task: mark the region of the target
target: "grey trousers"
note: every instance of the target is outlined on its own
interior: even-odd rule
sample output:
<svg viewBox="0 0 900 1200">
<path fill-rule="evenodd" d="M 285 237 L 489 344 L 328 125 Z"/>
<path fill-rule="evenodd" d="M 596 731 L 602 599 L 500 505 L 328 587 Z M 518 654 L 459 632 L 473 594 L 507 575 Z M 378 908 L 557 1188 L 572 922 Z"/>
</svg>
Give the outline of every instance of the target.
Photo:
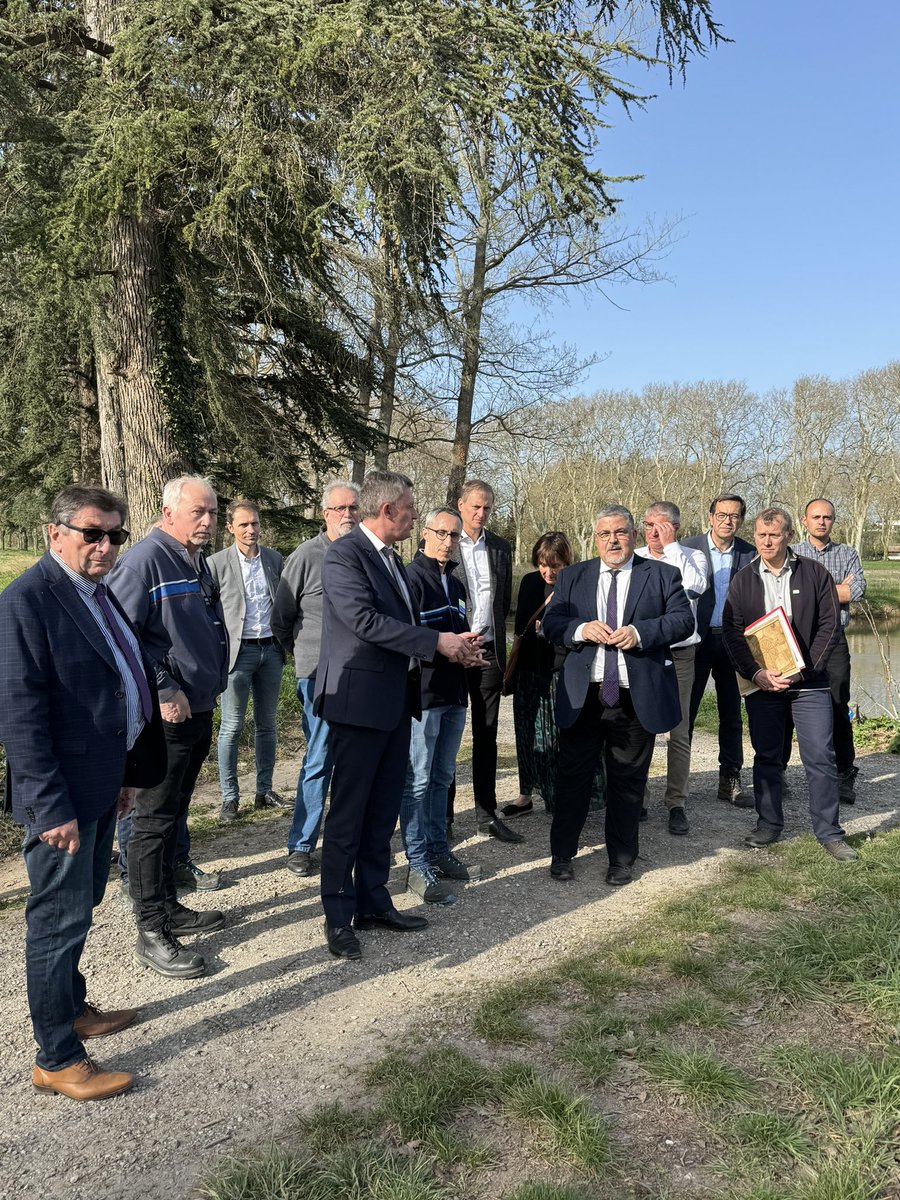
<svg viewBox="0 0 900 1200">
<path fill-rule="evenodd" d="M 691 759 L 690 700 L 694 677 L 694 664 L 696 647 L 692 646 L 674 648 L 670 651 L 676 674 L 682 718 L 678 725 L 669 732 L 667 748 L 667 780 L 664 800 L 668 810 L 678 807 L 685 807 L 687 801 Z"/>
</svg>

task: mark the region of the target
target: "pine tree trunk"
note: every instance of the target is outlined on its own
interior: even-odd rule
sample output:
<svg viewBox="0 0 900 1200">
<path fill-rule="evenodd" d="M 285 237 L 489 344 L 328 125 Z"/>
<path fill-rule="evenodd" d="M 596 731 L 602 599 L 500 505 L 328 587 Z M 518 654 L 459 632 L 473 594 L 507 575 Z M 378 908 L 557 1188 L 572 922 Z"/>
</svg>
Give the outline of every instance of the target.
<svg viewBox="0 0 900 1200">
<path fill-rule="evenodd" d="M 88 484 L 100 483 L 102 477 L 100 458 L 100 429 L 95 365 L 92 356 L 87 361 L 79 365 L 73 375 L 73 384 L 77 405 L 78 436 L 80 452 L 76 483 Z"/>
<path fill-rule="evenodd" d="M 465 299 L 463 314 L 464 339 L 460 386 L 458 395 L 455 431 L 447 493 L 447 504 L 454 505 L 459 496 L 465 479 L 471 439 L 474 396 L 480 362 L 482 318 L 485 298 L 486 256 L 488 237 L 488 223 L 485 208 L 483 205 L 475 247 L 472 282 Z"/>
</svg>

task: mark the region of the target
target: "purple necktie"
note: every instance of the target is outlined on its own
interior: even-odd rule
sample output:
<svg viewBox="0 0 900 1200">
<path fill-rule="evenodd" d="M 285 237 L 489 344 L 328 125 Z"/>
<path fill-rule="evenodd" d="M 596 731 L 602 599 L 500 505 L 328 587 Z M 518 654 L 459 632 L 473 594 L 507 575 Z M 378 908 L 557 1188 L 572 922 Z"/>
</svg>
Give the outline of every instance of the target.
<svg viewBox="0 0 900 1200">
<path fill-rule="evenodd" d="M 133 677 L 139 692 L 142 712 L 145 720 L 148 724 L 152 721 L 153 711 L 152 698 L 144 670 L 137 660 L 109 603 L 104 586 L 98 585 L 95 590 L 95 597 L 109 629 Z"/>
<path fill-rule="evenodd" d="M 604 646 L 605 653 L 601 697 L 605 705 L 612 706 L 618 704 L 620 696 L 618 661 L 618 651 L 616 647 Z M 618 570 L 611 570 L 606 615 L 606 624 L 614 631 L 618 626 L 617 603 L 617 582 Z"/>
</svg>

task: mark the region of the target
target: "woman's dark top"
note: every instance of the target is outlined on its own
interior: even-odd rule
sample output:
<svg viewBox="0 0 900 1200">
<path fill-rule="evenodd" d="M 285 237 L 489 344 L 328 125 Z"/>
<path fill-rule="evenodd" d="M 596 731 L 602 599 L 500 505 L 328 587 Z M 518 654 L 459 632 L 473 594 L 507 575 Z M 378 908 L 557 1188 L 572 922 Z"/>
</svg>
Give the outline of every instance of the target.
<svg viewBox="0 0 900 1200">
<path fill-rule="evenodd" d="M 538 608 L 553 593 L 554 585 L 545 583 L 538 570 L 523 575 L 519 587 L 514 627 L 514 633 L 523 635 L 519 660 L 520 670 L 547 676 L 552 674 L 556 659 L 556 649 L 536 632 L 533 621 L 524 635 L 523 630 Z"/>
</svg>

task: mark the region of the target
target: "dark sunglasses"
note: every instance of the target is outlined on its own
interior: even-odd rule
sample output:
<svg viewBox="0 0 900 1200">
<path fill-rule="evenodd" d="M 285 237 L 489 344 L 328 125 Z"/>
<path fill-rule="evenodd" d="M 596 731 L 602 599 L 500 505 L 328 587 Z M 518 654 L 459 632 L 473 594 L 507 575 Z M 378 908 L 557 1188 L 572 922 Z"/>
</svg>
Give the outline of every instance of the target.
<svg viewBox="0 0 900 1200">
<path fill-rule="evenodd" d="M 69 529 L 81 533 L 86 544 L 98 544 L 107 536 L 112 546 L 122 546 L 130 536 L 130 531 L 124 528 L 105 530 L 94 527 L 85 528 L 75 526 L 67 522 L 58 523 Z"/>
<path fill-rule="evenodd" d="M 198 579 L 200 590 L 208 606 L 213 606 L 219 603 L 220 597 L 220 590 L 218 585 L 210 575 L 206 574 L 199 574 Z"/>
</svg>

